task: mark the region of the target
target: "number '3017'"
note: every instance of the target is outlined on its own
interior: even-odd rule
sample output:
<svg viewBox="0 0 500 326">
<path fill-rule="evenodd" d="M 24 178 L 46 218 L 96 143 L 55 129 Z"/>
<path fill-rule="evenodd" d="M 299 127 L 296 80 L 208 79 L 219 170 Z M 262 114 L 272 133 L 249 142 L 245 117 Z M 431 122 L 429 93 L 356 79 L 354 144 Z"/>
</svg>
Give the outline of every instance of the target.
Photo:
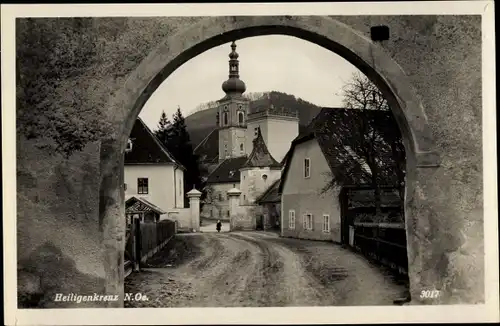
<svg viewBox="0 0 500 326">
<path fill-rule="evenodd" d="M 438 290 L 422 290 L 420 294 L 420 298 L 423 299 L 431 299 L 438 298 L 440 294 L 440 291 Z"/>
</svg>

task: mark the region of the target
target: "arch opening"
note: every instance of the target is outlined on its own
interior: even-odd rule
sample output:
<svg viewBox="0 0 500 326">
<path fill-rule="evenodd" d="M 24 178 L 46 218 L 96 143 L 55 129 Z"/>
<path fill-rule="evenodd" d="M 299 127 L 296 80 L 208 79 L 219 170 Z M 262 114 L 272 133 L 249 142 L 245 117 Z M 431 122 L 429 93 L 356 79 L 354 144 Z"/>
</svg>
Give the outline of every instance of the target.
<svg viewBox="0 0 500 326">
<path fill-rule="evenodd" d="M 277 35 L 283 35 L 295 37 L 312 43 L 329 50 L 345 59 L 370 79 L 384 95 L 389 104 L 403 136 L 409 161 L 417 165 L 435 166 L 439 165 L 439 157 L 434 151 L 432 136 L 428 129 L 420 102 L 412 92 L 411 87 L 404 74 L 401 70 L 394 82 L 390 77 L 378 71 L 379 65 L 374 57 L 381 54 L 374 51 L 370 54 L 371 58 L 362 58 L 352 50 L 326 36 L 294 26 L 280 25 L 259 25 L 250 27 L 231 30 L 221 34 L 205 39 L 182 51 L 166 64 L 158 72 L 148 83 L 135 102 L 132 110 L 127 113 L 125 128 L 121 134 L 128 134 L 136 118 L 147 101 L 163 81 L 178 68 L 189 60 L 210 49 L 232 41 L 256 36 Z M 384 52 L 384 61 L 391 61 L 389 65 L 391 69 L 402 69 Z M 383 50 L 367 39 L 363 39 L 364 45 L 381 51 Z M 401 95 L 411 98 L 411 100 L 405 100 Z M 410 119 L 413 123 L 409 124 Z"/>
<path fill-rule="evenodd" d="M 118 160 L 110 161 L 124 153 L 127 141 L 135 121 L 146 102 L 163 81 L 179 67 L 196 56 L 212 48 L 232 41 L 255 36 L 276 35 L 285 35 L 295 37 L 316 44 L 337 54 L 352 64 L 371 80 L 383 94 L 389 104 L 402 135 L 406 154 L 406 181 L 404 213 L 407 220 L 407 205 L 413 192 L 417 167 L 437 167 L 439 163 L 439 156 L 434 150 L 434 143 L 421 105 L 404 73 L 394 60 L 379 47 L 366 38 L 333 19 L 326 17 L 307 18 L 295 20 L 288 20 L 282 17 L 220 17 L 204 19 L 187 30 L 169 38 L 155 51 L 145 59 L 131 75 L 122 91 L 117 94 L 111 103 L 113 108 L 122 103 L 133 103 L 123 108 L 125 121 L 116 121 L 117 131 L 116 138 L 109 140 L 107 150 L 115 152 L 116 156 L 109 153 L 100 156 L 104 159 L 101 170 L 103 181 L 101 185 L 101 193 L 110 193 L 109 188 L 114 186 L 109 177 L 122 161 Z M 100 223 L 117 225 L 115 209 L 110 209 L 105 206 L 120 205 L 119 201 L 108 201 L 101 203 Z M 315 24 L 308 25 L 309 19 L 315 19 L 327 26 L 325 34 L 320 31 Z M 205 32 L 213 26 L 212 34 Z M 228 23 L 222 25 L 220 20 Z M 268 21 L 277 21 L 272 24 Z M 123 177 L 123 165 L 121 167 Z"/>
</svg>

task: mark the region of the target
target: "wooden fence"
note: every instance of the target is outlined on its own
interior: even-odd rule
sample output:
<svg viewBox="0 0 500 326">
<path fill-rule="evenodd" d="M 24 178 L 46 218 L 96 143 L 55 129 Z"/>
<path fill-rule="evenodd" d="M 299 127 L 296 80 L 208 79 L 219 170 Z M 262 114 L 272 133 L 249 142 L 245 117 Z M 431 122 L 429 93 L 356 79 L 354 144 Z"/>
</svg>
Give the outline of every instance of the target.
<svg viewBox="0 0 500 326">
<path fill-rule="evenodd" d="M 366 256 L 394 270 L 399 274 L 407 275 L 408 267 L 406 240 L 404 224 L 394 223 L 355 223 L 351 227 L 351 241 L 354 248 Z"/>
<path fill-rule="evenodd" d="M 163 220 L 157 223 L 141 223 L 141 238 L 142 242 L 141 249 L 141 261 L 144 261 L 157 251 L 159 246 L 165 245 L 163 244 L 172 238 L 175 234 L 175 222 L 170 220 Z"/>
<path fill-rule="evenodd" d="M 171 238 L 175 235 L 177 231 L 175 222 L 170 220 L 165 220 L 155 223 L 143 223 L 136 219 L 133 223 L 127 226 L 124 260 L 125 276 L 126 277 L 131 274 L 133 270 L 139 270 L 142 262 L 143 263 L 149 258 L 165 246 Z"/>
</svg>

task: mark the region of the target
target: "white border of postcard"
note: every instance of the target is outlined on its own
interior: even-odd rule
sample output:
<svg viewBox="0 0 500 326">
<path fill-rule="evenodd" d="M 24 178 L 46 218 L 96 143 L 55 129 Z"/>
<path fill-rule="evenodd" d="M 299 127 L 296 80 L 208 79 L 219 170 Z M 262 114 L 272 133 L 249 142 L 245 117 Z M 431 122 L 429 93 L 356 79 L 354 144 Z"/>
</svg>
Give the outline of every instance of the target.
<svg viewBox="0 0 500 326">
<path fill-rule="evenodd" d="M 94 5 L 1 5 L 2 118 L 3 166 L 4 266 L 4 293 L 5 325 L 102 325 L 201 324 L 254 324 L 373 323 L 440 322 L 476 322 L 499 321 L 498 266 L 498 231 L 496 165 L 495 86 L 494 1 L 420 1 L 422 2 L 364 3 L 302 3 L 242 4 L 168 4 L 148 5 L 132 4 Z M 482 15 L 483 61 L 483 123 L 485 243 L 485 291 L 486 305 L 440 306 L 337 307 L 250 308 L 160 308 L 114 309 L 110 308 L 94 309 L 17 309 L 16 268 L 16 220 L 15 145 L 15 17 L 94 16 L 184 16 L 253 15 L 397 15 L 434 14 L 471 14 Z"/>
</svg>

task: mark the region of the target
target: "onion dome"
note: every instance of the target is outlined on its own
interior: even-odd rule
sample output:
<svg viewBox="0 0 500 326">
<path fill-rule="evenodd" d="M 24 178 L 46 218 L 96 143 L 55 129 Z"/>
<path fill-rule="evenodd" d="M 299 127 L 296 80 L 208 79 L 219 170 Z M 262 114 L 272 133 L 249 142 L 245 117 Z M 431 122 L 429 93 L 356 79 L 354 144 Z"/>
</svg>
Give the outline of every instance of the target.
<svg viewBox="0 0 500 326">
<path fill-rule="evenodd" d="M 229 77 L 222 85 L 222 90 L 228 95 L 233 94 L 242 95 L 246 90 L 246 86 L 244 82 L 239 79 L 239 63 L 238 59 L 239 55 L 236 51 L 236 45 L 234 40 L 231 45 L 232 50 L 229 56 L 230 60 L 229 61 Z"/>
</svg>

